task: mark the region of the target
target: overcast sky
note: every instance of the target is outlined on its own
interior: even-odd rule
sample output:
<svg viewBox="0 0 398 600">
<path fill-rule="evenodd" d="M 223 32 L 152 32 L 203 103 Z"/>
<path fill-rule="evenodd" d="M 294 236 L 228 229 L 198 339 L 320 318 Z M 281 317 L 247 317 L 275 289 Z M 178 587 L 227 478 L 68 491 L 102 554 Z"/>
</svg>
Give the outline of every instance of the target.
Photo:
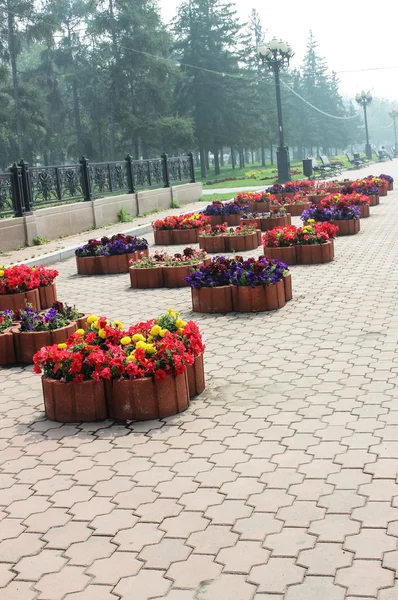
<svg viewBox="0 0 398 600">
<path fill-rule="evenodd" d="M 236 0 L 235 4 L 242 21 L 246 21 L 252 8 L 257 9 L 268 38 L 275 36 L 289 42 L 296 53 L 291 64 L 300 66 L 305 50 L 310 28 L 318 44 L 319 53 L 326 58 L 329 67 L 337 72 L 341 83 L 339 88 L 343 94 L 353 96 L 362 89 L 371 90 L 375 96 L 398 101 L 398 68 L 386 70 L 359 71 L 363 69 L 398 66 L 398 2 L 394 0 L 380 0 L 373 2 L 365 0 L 287 0 L 268 2 L 262 0 Z M 180 0 L 159 0 L 164 19 L 168 23 L 176 13 Z M 355 71 L 347 74 L 341 71 Z"/>
</svg>

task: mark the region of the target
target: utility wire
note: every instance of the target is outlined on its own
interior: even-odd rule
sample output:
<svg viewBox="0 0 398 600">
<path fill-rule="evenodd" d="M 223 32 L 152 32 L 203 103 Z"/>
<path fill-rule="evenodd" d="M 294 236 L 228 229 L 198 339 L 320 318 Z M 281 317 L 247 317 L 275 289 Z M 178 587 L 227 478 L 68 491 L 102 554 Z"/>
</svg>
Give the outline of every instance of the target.
<svg viewBox="0 0 398 600">
<path fill-rule="evenodd" d="M 305 103 L 315 110 L 324 115 L 328 117 L 340 120 L 350 120 L 356 118 L 360 116 L 359 113 L 354 114 L 356 115 L 346 116 L 340 116 L 332 115 L 320 109 L 312 104 L 304 98 L 299 94 L 292 88 L 282 80 L 281 81 L 282 85 L 284 85 L 291 92 Z"/>
</svg>

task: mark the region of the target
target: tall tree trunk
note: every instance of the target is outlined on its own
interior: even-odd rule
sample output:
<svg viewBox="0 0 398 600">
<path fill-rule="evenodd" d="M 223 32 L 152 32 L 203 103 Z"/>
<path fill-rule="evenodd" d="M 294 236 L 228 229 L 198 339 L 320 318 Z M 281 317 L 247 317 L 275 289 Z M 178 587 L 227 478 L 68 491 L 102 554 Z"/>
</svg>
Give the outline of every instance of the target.
<svg viewBox="0 0 398 600">
<path fill-rule="evenodd" d="M 233 146 L 231 146 L 231 159 L 232 169 L 235 170 L 236 163 L 235 150 Z"/>
<path fill-rule="evenodd" d="M 118 69 L 119 62 L 119 58 L 115 28 L 114 9 L 113 0 L 109 0 L 109 12 L 111 20 L 110 24 L 112 40 L 112 51 L 115 64 L 113 69 L 111 69 L 111 76 L 112 80 L 111 89 L 110 115 L 109 128 L 109 149 L 112 161 L 115 157 L 115 142 L 116 134 L 115 136 L 116 122 L 116 111 L 119 101 Z"/>
<path fill-rule="evenodd" d="M 220 163 L 221 167 L 224 167 L 224 153 L 223 148 L 221 145 L 220 152 Z"/>
<path fill-rule="evenodd" d="M 240 169 L 243 169 L 245 166 L 245 162 L 244 151 L 240 146 L 239 151 L 239 165 Z"/>
<path fill-rule="evenodd" d="M 143 159 L 147 159 L 149 158 L 148 147 L 148 146 L 146 141 L 142 141 L 142 151 Z"/>
<path fill-rule="evenodd" d="M 10 12 L 14 6 L 9 0 L 7 1 L 8 15 L 8 30 L 9 48 L 11 65 L 14 102 L 14 109 L 16 122 L 17 138 L 18 151 L 20 160 L 23 157 L 23 135 L 21 117 L 19 86 L 16 61 L 17 57 L 17 52 L 15 36 L 15 28 L 14 13 Z"/>
<path fill-rule="evenodd" d="M 263 143 L 261 146 L 261 163 L 262 167 L 264 167 L 266 166 L 265 153 L 265 148 Z"/>
<path fill-rule="evenodd" d="M 72 92 L 73 98 L 74 116 L 76 132 L 76 157 L 79 158 L 84 154 L 84 150 L 82 140 L 82 133 L 80 113 L 80 109 L 77 82 L 71 44 L 71 32 L 70 25 L 68 22 L 67 27 L 68 33 L 68 37 L 69 57 L 71 62 L 72 68 Z"/>
<path fill-rule="evenodd" d="M 214 150 L 214 161 L 215 171 L 215 175 L 220 175 L 220 170 L 219 155 L 219 151 L 216 147 Z"/>
<path fill-rule="evenodd" d="M 273 145 L 271 142 L 270 147 L 270 158 L 271 166 L 275 165 L 274 164 L 274 158 L 273 149 Z"/>
<path fill-rule="evenodd" d="M 204 178 L 205 178 L 207 173 L 206 164 L 206 154 L 207 154 L 205 149 L 202 145 L 199 150 L 200 154 L 200 161 L 201 177 Z"/>
<path fill-rule="evenodd" d="M 137 139 L 135 138 L 133 141 L 134 154 L 134 158 L 135 160 L 139 160 L 139 144 Z"/>
<path fill-rule="evenodd" d="M 206 170 L 208 171 L 210 170 L 209 153 L 209 152 L 206 148 L 205 155 L 205 160 Z"/>
<path fill-rule="evenodd" d="M 251 150 L 251 164 L 254 164 L 255 163 L 255 159 L 253 150 Z"/>
</svg>

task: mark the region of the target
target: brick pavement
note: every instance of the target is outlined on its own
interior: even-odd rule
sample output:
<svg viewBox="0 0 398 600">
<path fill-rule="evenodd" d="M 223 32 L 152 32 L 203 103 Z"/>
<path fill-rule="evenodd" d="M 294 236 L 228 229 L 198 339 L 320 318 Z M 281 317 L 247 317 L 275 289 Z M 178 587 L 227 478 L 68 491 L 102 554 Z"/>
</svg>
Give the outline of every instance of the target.
<svg viewBox="0 0 398 600">
<path fill-rule="evenodd" d="M 336 261 L 327 265 L 292 267 L 294 300 L 277 313 L 215 316 L 191 314 L 190 290 L 131 291 L 127 275 L 81 278 L 76 275 L 73 259 L 57 265 L 61 272 L 58 285 L 60 298 L 75 303 L 81 309 L 120 318 L 127 324 L 156 315 L 171 306 L 199 323 L 207 345 L 206 358 L 207 389 L 184 414 L 158 421 L 130 424 L 98 423 L 60 425 L 44 419 L 39 379 L 28 366 L 0 370 L 0 600 L 144 600 L 156 597 L 171 600 L 372 600 L 398 600 L 398 541 L 398 339 L 397 291 L 398 287 L 397 192 L 390 193 L 362 224 L 360 234 L 336 240 Z M 398 176 L 395 162 L 391 174 Z"/>
</svg>

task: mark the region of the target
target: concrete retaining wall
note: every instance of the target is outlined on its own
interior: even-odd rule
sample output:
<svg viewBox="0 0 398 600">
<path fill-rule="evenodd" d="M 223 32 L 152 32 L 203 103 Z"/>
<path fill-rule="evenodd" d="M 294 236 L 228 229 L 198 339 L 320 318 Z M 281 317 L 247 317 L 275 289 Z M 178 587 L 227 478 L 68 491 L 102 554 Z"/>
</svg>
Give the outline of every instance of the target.
<svg viewBox="0 0 398 600">
<path fill-rule="evenodd" d="M 170 209 L 174 200 L 182 206 L 199 200 L 202 196 L 202 183 L 194 183 L 172 187 L 102 198 L 91 201 L 40 209 L 27 216 L 19 218 L 0 219 L 0 251 L 4 252 L 31 244 L 37 235 L 49 240 L 57 239 L 58 237 L 71 235 L 106 225 L 118 222 L 118 213 L 122 208 L 133 217 L 154 211 Z"/>
</svg>

